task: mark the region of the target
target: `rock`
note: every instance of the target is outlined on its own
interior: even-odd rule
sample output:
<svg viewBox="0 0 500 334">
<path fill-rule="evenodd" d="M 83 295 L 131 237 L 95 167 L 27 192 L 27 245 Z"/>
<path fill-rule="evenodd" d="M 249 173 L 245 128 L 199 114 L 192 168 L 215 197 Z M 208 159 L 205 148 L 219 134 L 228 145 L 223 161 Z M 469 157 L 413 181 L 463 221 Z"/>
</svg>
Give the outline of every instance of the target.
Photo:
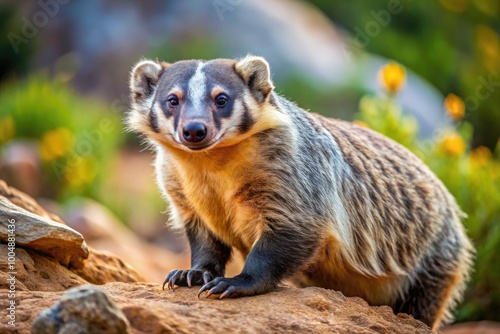
<svg viewBox="0 0 500 334">
<path fill-rule="evenodd" d="M 109 252 L 103 251 L 98 251 L 91 248 L 89 254 L 89 258 L 84 263 L 84 267 L 76 269 L 71 269 L 71 271 L 87 281 L 89 283 L 101 285 L 110 282 L 145 282 L 145 280 L 142 276 L 138 274 L 132 266 L 125 262 L 115 255 Z"/>
<path fill-rule="evenodd" d="M 14 271 L 16 280 L 16 290 L 43 291 L 63 291 L 69 288 L 87 283 L 100 284 L 111 282 L 132 282 L 145 281 L 142 277 L 135 272 L 132 267 L 110 253 L 91 250 L 90 255 L 82 235 L 64 224 L 60 218 L 42 209 L 36 201 L 22 192 L 8 186 L 0 179 L 0 238 L 7 244 L 0 244 L 0 258 L 9 260 L 0 263 L 0 288 L 8 289 L 10 285 L 7 280 Z M 56 222 L 49 219 L 56 219 L 61 222 Z M 15 247 L 11 245 L 14 241 Z"/>
<path fill-rule="evenodd" d="M 122 312 L 110 298 L 102 291 L 98 288 L 93 286 L 81 286 L 76 288 L 71 289 L 64 293 L 63 297 L 52 307 L 42 312 L 33 323 L 32 330 L 32 334 L 82 333 L 121 334 L 129 333 L 129 325 L 127 320 Z"/>
<path fill-rule="evenodd" d="M 9 187 L 6 182 L 0 179 L 0 196 L 7 198 L 11 202 L 16 205 L 30 212 L 59 223 L 65 224 L 62 219 L 56 215 L 48 212 L 41 207 L 33 198 L 22 192 L 12 187 Z"/>
<path fill-rule="evenodd" d="M 7 262 L 0 262 L 0 289 L 8 289 L 8 282 L 9 272 L 16 272 L 16 289 L 24 291 L 62 291 L 79 285 L 91 283 L 100 285 L 110 282 L 139 282 L 144 280 L 140 275 L 136 273 L 132 267 L 110 253 L 90 249 L 89 254 L 89 258 L 85 260 L 82 267 L 78 269 L 74 268 L 70 269 L 60 264 L 54 259 L 27 248 L 17 247 L 15 251 L 15 270 L 9 270 Z M 0 243 L 0 259 L 7 259 L 8 246 Z"/>
<path fill-rule="evenodd" d="M 81 234 L 67 226 L 31 212 L 20 207 L 14 204 L 5 197 L 0 196 L 0 240 L 8 242 L 10 225 L 14 225 L 15 229 L 13 233 L 16 245 L 24 246 L 41 252 L 51 256 L 64 266 L 70 266 L 78 268 L 83 265 L 83 260 L 88 257 L 88 251 L 87 246 Z"/>
<path fill-rule="evenodd" d="M 87 281 L 60 264 L 54 259 L 27 248 L 16 247 L 15 252 L 15 269 L 10 271 L 6 262 L 0 263 L 0 289 L 8 288 L 7 278 L 10 276 L 9 272 L 15 272 L 16 282 L 16 290 L 28 291 L 63 291 L 69 288 L 87 283 Z M 7 259 L 8 245 L 0 244 L 0 258 Z M 91 265 L 89 262 L 85 265 Z"/>
<path fill-rule="evenodd" d="M 219 300 L 202 298 L 197 298 L 198 289 L 178 288 L 174 291 L 162 290 L 158 284 L 140 283 L 109 283 L 99 287 L 117 304 L 128 320 L 132 333 L 222 333 L 226 332 L 267 333 L 433 333 L 427 326 L 405 314 L 394 315 L 389 307 L 370 307 L 361 299 L 344 297 L 341 293 L 320 288 L 282 288 L 267 294 L 244 298 Z M 43 292 L 19 291 L 17 297 L 21 301 L 16 308 L 16 333 L 28 333 L 32 324 L 43 309 L 50 307 L 61 297 L 62 292 Z M 0 309 L 7 308 L 7 299 L 3 297 L 0 301 Z M 9 333 L 7 325 L 0 325 L 0 332 Z"/>
</svg>

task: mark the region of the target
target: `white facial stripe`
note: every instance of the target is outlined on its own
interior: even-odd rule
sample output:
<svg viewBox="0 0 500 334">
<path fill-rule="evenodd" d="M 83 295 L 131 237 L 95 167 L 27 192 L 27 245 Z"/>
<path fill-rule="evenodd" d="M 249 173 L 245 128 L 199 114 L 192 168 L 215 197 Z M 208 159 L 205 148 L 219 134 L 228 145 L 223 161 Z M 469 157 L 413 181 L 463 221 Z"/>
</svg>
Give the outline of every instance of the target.
<svg viewBox="0 0 500 334">
<path fill-rule="evenodd" d="M 195 73 L 188 83 L 188 94 L 191 101 L 195 110 L 201 110 L 202 106 L 202 100 L 205 94 L 206 90 L 206 77 L 202 70 L 204 63 L 200 62 Z"/>
</svg>

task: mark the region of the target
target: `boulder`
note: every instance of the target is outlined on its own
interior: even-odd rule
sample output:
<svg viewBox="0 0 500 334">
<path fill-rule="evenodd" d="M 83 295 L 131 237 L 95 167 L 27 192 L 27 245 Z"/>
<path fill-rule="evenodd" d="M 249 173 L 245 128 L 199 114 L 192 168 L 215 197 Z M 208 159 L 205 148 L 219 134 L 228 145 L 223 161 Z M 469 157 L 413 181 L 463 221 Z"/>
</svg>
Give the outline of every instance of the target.
<svg viewBox="0 0 500 334">
<path fill-rule="evenodd" d="M 0 240 L 7 242 L 11 240 L 15 240 L 16 245 L 23 246 L 31 249 L 36 250 L 51 256 L 64 266 L 81 267 L 84 259 L 88 258 L 88 249 L 82 235 L 76 231 L 63 224 L 33 213 L 14 204 L 5 197 L 0 196 Z"/>
<path fill-rule="evenodd" d="M 129 324 L 126 317 L 111 299 L 100 289 L 94 286 L 81 286 L 68 290 L 57 303 L 50 308 L 43 311 L 33 323 L 31 333 L 36 334 L 80 333 L 121 334 L 129 333 Z"/>
</svg>

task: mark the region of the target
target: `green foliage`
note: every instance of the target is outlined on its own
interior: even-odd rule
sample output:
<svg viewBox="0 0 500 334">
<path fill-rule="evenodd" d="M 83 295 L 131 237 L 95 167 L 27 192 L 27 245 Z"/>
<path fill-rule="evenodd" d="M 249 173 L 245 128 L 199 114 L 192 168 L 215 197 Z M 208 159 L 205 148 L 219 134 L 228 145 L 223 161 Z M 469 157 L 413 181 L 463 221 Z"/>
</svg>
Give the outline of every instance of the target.
<svg viewBox="0 0 500 334">
<path fill-rule="evenodd" d="M 369 97 L 362 98 L 360 105 L 359 121 L 395 140 L 407 147 L 419 156 L 436 174 L 444 183 L 457 200 L 461 208 L 468 216 L 463 222 L 477 250 L 473 274 L 465 298 L 457 313 L 457 321 L 482 320 L 486 319 L 500 321 L 500 315 L 500 266 L 498 266 L 498 254 L 500 254 L 500 187 L 500 140 L 497 144 L 495 155 L 486 146 L 473 149 L 468 144 L 473 134 L 473 127 L 467 121 L 457 125 L 457 129 L 441 129 L 435 138 L 423 140 L 417 138 L 418 123 L 411 117 L 403 114 L 400 108 L 390 97 Z"/>
<path fill-rule="evenodd" d="M 447 0 L 433 1 L 381 0 L 347 1 L 308 0 L 316 5 L 338 25 L 346 29 L 350 35 L 359 40 L 358 44 L 351 43 L 352 52 L 362 50 L 384 56 L 397 61 L 423 77 L 440 90 L 443 95 L 454 93 L 462 97 L 467 105 L 467 118 L 474 126 L 473 146 L 485 145 L 493 149 L 500 134 L 500 113 L 498 109 L 500 102 L 500 40 L 500 3 L 496 0 Z M 489 81 L 495 84 L 484 85 Z"/>
<path fill-rule="evenodd" d="M 45 196 L 66 197 L 78 194 L 97 197 L 100 182 L 108 171 L 107 166 L 114 156 L 121 138 L 120 116 L 111 112 L 111 108 L 91 99 L 79 97 L 68 88 L 67 84 L 49 79 L 43 74 L 30 77 L 27 81 L 18 81 L 5 85 L 0 92 L 0 151 L 11 141 L 26 141 L 34 143 L 38 152 L 43 171 L 41 177 Z"/>
</svg>

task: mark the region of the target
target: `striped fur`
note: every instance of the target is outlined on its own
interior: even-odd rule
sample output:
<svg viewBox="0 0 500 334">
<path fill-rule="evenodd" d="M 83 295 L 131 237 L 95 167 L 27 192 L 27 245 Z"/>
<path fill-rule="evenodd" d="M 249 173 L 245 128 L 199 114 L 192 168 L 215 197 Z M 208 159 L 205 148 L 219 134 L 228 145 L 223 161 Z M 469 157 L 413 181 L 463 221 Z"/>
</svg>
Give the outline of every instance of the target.
<svg viewBox="0 0 500 334">
<path fill-rule="evenodd" d="M 348 296 L 360 296 L 373 305 L 390 305 L 397 312 L 407 312 L 434 328 L 452 319 L 451 310 L 460 299 L 470 271 L 473 249 L 460 221 L 461 211 L 445 187 L 422 162 L 405 148 L 373 131 L 345 122 L 306 112 L 273 92 L 267 62 L 260 57 L 248 57 L 241 60 L 188 61 L 171 64 L 142 62 L 132 71 L 131 86 L 132 108 L 127 121 L 129 128 L 145 136 L 156 150 L 155 166 L 158 184 L 170 206 L 171 226 L 187 231 L 192 250 L 192 269 L 171 272 L 167 278 L 168 285 L 205 284 L 201 291 L 232 297 L 267 292 L 286 277 L 302 286 L 318 286 L 339 290 Z M 196 151 L 179 141 L 179 124 L 193 111 L 212 129 L 206 147 Z M 230 247 L 235 248 L 247 258 L 243 273 L 233 278 L 223 278 L 225 265 L 230 256 Z M 214 109 L 212 99 L 221 92 L 228 93 L 231 105 L 230 110 Z M 175 111 L 167 110 L 161 100 L 173 92 L 181 97 L 181 104 Z"/>
</svg>

